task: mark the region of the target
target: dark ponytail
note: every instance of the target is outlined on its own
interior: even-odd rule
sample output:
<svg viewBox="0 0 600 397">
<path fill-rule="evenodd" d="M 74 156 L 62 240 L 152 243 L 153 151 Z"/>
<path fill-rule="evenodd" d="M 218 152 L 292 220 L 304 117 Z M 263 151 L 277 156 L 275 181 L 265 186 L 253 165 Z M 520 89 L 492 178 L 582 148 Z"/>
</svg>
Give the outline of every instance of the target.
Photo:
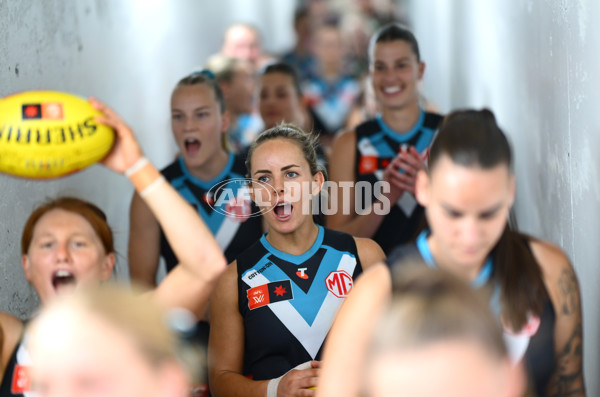
<svg viewBox="0 0 600 397">
<path fill-rule="evenodd" d="M 544 300 L 548 297 L 543 280 L 541 270 L 529 247 L 530 237 L 511 230 L 507 225 L 501 237 L 492 251 L 492 255 L 495 266 L 492 281 L 501 287 L 502 317 L 506 324 L 511 326 L 512 330 L 521 330 L 527 323 L 528 315 L 532 314 L 541 317 Z"/>
<path fill-rule="evenodd" d="M 529 247 L 529 237 L 511 230 L 508 223 L 491 253 L 494 261 L 494 271 L 490 282 L 501 287 L 502 319 L 515 330 L 520 330 L 527 322 L 529 313 L 540 316 L 547 293 L 544 284 L 541 270 Z M 490 169 L 503 164 L 512 172 L 512 155 L 508 140 L 497 124 L 493 113 L 488 108 L 479 111 L 473 110 L 456 111 L 447 116 L 444 120 L 430 150 L 429 161 L 430 170 L 434 169 L 442 156 L 447 156 L 456 164 L 471 168 Z"/>
</svg>

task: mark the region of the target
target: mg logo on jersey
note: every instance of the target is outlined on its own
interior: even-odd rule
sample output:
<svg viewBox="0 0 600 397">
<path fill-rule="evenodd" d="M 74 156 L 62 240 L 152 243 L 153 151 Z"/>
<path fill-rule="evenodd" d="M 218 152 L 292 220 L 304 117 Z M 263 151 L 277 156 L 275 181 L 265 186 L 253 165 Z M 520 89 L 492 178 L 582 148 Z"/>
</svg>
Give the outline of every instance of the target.
<svg viewBox="0 0 600 397">
<path fill-rule="evenodd" d="M 329 274 L 325 280 L 326 286 L 329 291 L 339 298 L 345 298 L 351 290 L 353 286 L 353 280 L 351 276 L 346 271 L 342 270 L 333 271 Z"/>
</svg>

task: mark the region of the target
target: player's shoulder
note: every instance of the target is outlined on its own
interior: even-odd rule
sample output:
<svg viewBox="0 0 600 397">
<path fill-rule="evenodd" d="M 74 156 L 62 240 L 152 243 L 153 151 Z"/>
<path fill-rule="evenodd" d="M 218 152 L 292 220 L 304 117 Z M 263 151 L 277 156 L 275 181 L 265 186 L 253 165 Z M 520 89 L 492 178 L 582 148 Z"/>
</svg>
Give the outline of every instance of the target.
<svg viewBox="0 0 600 397">
<path fill-rule="evenodd" d="M 384 252 L 378 243 L 373 240 L 369 238 L 364 238 L 354 237 L 358 252 L 363 268 L 369 267 L 377 263 L 384 261 L 386 257 Z"/>
<path fill-rule="evenodd" d="M 369 136 L 377 133 L 381 131 L 381 126 L 377 118 L 373 118 L 366 120 L 356 126 L 355 129 L 356 137 L 361 138 L 364 136 Z"/>
<path fill-rule="evenodd" d="M 558 246 L 550 242 L 533 238 L 529 238 L 528 242 L 532 252 L 543 273 L 545 278 L 550 281 L 557 280 L 566 273 L 574 273 L 573 268 L 569 259 L 565 252 Z"/>
<path fill-rule="evenodd" d="M 425 118 L 424 116 L 423 126 L 430 129 L 436 130 L 440 125 L 443 120 L 444 116 L 440 114 L 432 112 L 425 112 Z"/>
<path fill-rule="evenodd" d="M 179 177 L 183 175 L 183 171 L 181 165 L 179 157 L 172 162 L 163 168 L 162 168 L 160 172 L 167 180 L 172 180 Z"/>
</svg>

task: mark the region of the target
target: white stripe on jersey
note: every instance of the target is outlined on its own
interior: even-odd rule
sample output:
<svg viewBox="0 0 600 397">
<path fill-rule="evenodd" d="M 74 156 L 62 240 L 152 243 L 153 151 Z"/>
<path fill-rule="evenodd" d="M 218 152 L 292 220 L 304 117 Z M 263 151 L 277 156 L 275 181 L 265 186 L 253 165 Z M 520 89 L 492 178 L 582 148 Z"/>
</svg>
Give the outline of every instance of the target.
<svg viewBox="0 0 600 397">
<path fill-rule="evenodd" d="M 360 153 L 365 156 L 374 156 L 379 157 L 379 153 L 375 147 L 368 138 L 362 138 L 358 144 L 358 148 Z"/>
<path fill-rule="evenodd" d="M 505 342 L 508 352 L 509 357 L 514 365 L 523 359 L 530 342 L 531 337 L 527 335 L 518 334 L 516 335 L 503 332 L 503 338 Z"/>
<path fill-rule="evenodd" d="M 406 216 L 406 217 L 410 217 L 417 205 L 417 201 L 413 195 L 405 191 L 400 198 L 396 203 L 401 210 L 403 211 Z"/>
<path fill-rule="evenodd" d="M 221 250 L 225 251 L 235 236 L 239 227 L 240 227 L 241 223 L 240 221 L 234 221 L 226 216 L 221 225 L 217 233 L 216 232 L 215 238 L 220 246 Z"/>
<path fill-rule="evenodd" d="M 19 344 L 18 349 L 16 355 L 16 364 L 24 366 L 31 367 L 32 363 L 32 359 L 30 353 L 26 348 L 28 336 L 29 335 L 25 334 L 22 340 Z M 38 394 L 31 391 L 24 391 L 23 394 L 26 397 L 36 397 Z"/>
</svg>

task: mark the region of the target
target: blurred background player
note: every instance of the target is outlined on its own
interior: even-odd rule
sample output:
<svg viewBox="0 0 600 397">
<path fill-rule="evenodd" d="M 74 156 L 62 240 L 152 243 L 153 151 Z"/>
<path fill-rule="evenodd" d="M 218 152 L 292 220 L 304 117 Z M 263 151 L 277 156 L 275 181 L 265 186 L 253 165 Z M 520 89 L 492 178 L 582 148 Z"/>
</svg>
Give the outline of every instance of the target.
<svg viewBox="0 0 600 397">
<path fill-rule="evenodd" d="M 408 241 L 414 237 L 424 218 L 423 208 L 419 206 L 414 196 L 415 179 L 418 171 L 424 168 L 430 145 L 438 126 L 442 119 L 441 115 L 427 112 L 420 107 L 418 85 L 425 71 L 425 63 L 421 60 L 417 40 L 409 30 L 397 24 L 391 24 L 383 27 L 373 35 L 369 48 L 370 74 L 373 90 L 380 112 L 377 116 L 340 135 L 335 141 L 330 159 L 330 175 L 333 182 L 355 182 L 365 181 L 373 185 L 380 181 L 387 182 L 390 189 L 384 194 L 390 207 L 389 214 L 378 214 L 372 209 L 362 216 L 354 211 L 356 202 L 353 187 L 348 197 L 338 192 L 337 211 L 327 218 L 328 226 L 354 235 L 373 238 L 388 253 L 397 245 Z M 373 188 L 370 201 L 363 192 L 362 203 L 377 203 Z M 341 209 L 349 205 L 343 201 L 349 200 L 350 213 L 344 213 Z"/>
<path fill-rule="evenodd" d="M 253 67 L 249 62 L 239 58 L 234 58 L 217 54 L 210 57 L 206 64 L 206 68 L 214 73 L 217 82 L 223 94 L 226 110 L 229 117 L 229 126 L 227 131 L 228 143 L 236 154 L 243 154 L 254 139 L 263 129 L 263 124 L 261 118 L 256 112 L 255 94 L 256 88 L 256 74 Z"/>
<path fill-rule="evenodd" d="M 316 28 L 314 35 L 313 51 L 315 58 L 315 66 L 313 70 L 305 79 L 302 84 L 303 92 L 314 120 L 315 129 L 321 131 L 321 142 L 328 151 L 335 134 L 345 126 L 346 120 L 360 93 L 360 85 L 355 78 L 347 73 L 344 69 L 344 45 L 342 35 L 336 23 L 329 23 Z"/>
<path fill-rule="evenodd" d="M 320 131 L 314 127 L 313 120 L 304 103 L 298 75 L 294 67 L 284 62 L 276 62 L 267 65 L 261 72 L 259 80 L 259 110 L 266 129 L 272 128 L 282 123 L 290 123 L 306 131 L 310 134 L 320 138 Z M 327 171 L 327 160 L 326 155 L 321 145 L 317 144 L 315 148 L 317 155 L 317 163 Z"/>
<path fill-rule="evenodd" d="M 301 5 L 295 12 L 293 22 L 295 34 L 295 45 L 293 49 L 282 56 L 282 60 L 296 68 L 299 75 L 301 81 L 314 70 L 315 64 L 315 60 L 312 51 L 313 32 L 314 22 L 311 18 L 309 7 Z"/>
<path fill-rule="evenodd" d="M 214 205 L 219 202 L 219 197 L 213 195 L 213 187 L 219 183 L 232 179 L 243 179 L 245 174 L 245 167 L 243 159 L 228 150 L 226 142 L 226 133 L 229 121 L 222 93 L 218 85 L 210 73 L 198 72 L 185 77 L 178 82 L 171 96 L 171 125 L 174 138 L 179 148 L 179 154 L 176 160 L 161 171 L 170 184 L 193 206 L 211 230 L 229 262 L 235 259 L 237 255 L 260 238 L 262 231 L 260 217 L 250 217 L 251 203 L 240 196 L 240 202 L 230 202 L 232 211 L 226 211 L 226 207 L 216 212 Z M 137 193 L 132 200 L 130 212 L 129 258 L 131 279 L 144 285 L 152 286 L 156 284 L 156 277 L 160 256 L 164 257 L 167 273 L 177 265 L 177 260 L 158 223 Z M 234 195 L 238 195 L 242 186 L 232 185 Z M 234 210 L 240 210 L 239 216 L 235 216 Z"/>
<path fill-rule="evenodd" d="M 248 23 L 237 23 L 228 27 L 224 34 L 222 47 L 220 52 L 225 56 L 242 59 L 248 61 L 253 66 L 256 71 L 273 58 L 263 52 L 260 34 L 256 27 Z"/>
</svg>

